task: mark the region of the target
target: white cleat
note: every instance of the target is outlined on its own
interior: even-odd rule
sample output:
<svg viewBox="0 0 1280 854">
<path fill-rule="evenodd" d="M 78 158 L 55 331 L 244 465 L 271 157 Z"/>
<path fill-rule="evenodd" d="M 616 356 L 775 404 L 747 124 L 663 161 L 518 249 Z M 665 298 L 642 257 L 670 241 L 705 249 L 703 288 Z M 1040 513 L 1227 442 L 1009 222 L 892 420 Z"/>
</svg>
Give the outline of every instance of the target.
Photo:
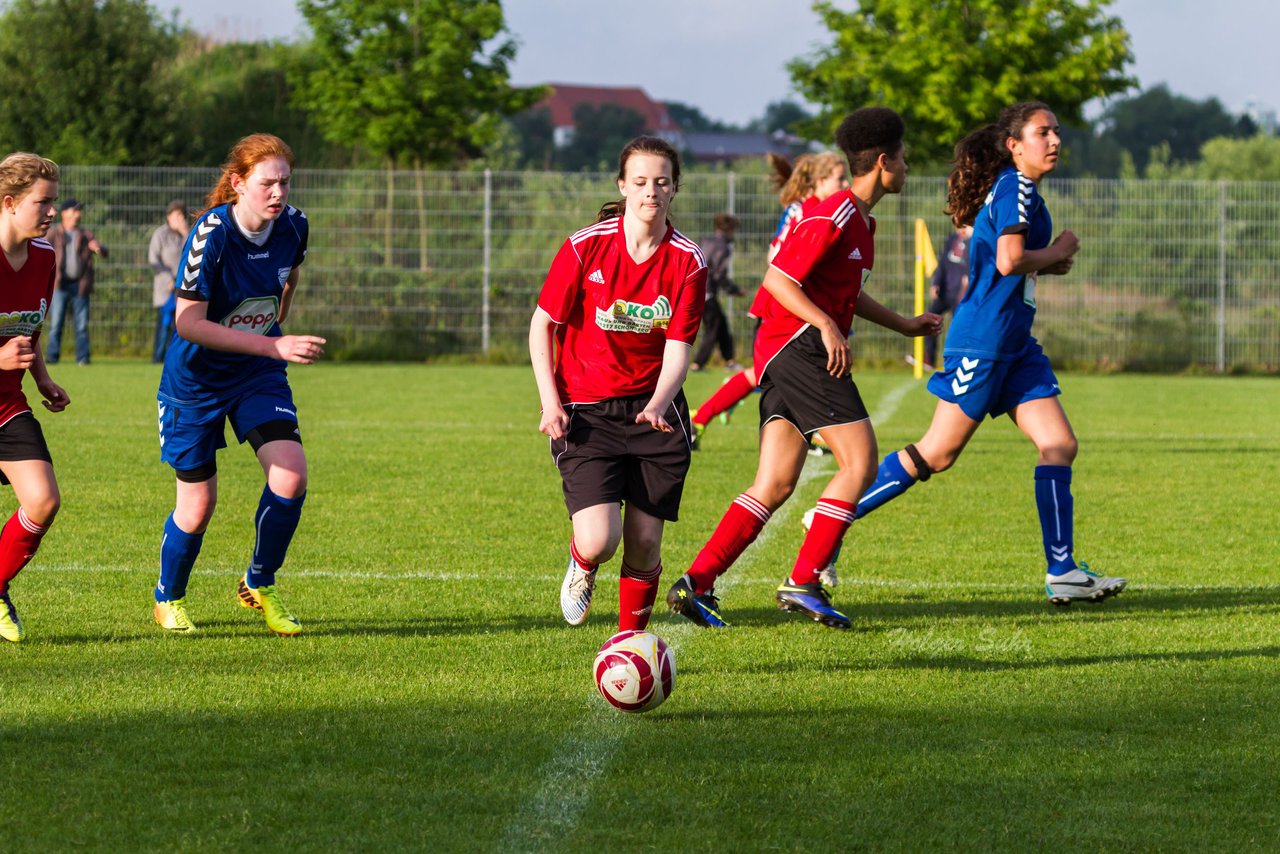
<svg viewBox="0 0 1280 854">
<path fill-rule="evenodd" d="M 1127 585 L 1127 579 L 1119 577 L 1109 577 L 1091 571 L 1086 563 L 1081 563 L 1077 568 L 1061 575 L 1046 574 L 1045 588 L 1049 601 L 1054 605 L 1068 606 L 1075 601 L 1101 602 L 1105 598 L 1121 593 Z"/>
<path fill-rule="evenodd" d="M 563 616 L 567 623 L 576 626 L 584 623 L 591 606 L 597 572 L 583 570 L 571 556 L 561 589 L 560 600 Z"/>
</svg>

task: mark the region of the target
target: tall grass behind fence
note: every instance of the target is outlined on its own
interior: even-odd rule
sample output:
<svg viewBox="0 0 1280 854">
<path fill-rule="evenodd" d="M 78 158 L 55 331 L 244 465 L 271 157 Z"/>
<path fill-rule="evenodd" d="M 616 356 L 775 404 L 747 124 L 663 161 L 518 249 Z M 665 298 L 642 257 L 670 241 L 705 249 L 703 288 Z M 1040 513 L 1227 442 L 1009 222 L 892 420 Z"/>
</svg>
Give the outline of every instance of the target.
<svg viewBox="0 0 1280 854">
<path fill-rule="evenodd" d="M 524 350 L 529 316 L 551 258 L 569 233 L 592 222 L 599 205 L 617 196 L 611 174 L 302 170 L 296 174 L 291 201 L 306 212 L 312 227 L 310 249 L 289 329 L 324 335 L 337 358 L 423 359 L 448 353 L 520 358 Z M 1055 219 L 1055 229 L 1072 228 L 1083 246 L 1070 276 L 1041 278 L 1036 332 L 1057 364 L 1122 369 L 1280 371 L 1280 290 L 1274 277 L 1280 250 L 1280 184 L 1049 179 L 1042 188 Z M 210 169 L 66 167 L 61 193 L 87 203 L 84 220 L 112 250 L 109 260 L 100 263 L 91 327 L 95 352 L 142 355 L 150 346 L 154 323 L 146 245 L 170 198 L 185 198 L 194 209 L 217 175 Z M 734 276 L 750 293 L 763 277 L 766 249 L 781 210 L 764 177 L 715 172 L 688 174 L 672 210 L 678 227 L 696 241 L 710 233 L 714 214 L 733 211 L 739 220 Z M 911 313 L 914 218 L 925 218 L 936 245 L 951 228 L 942 211 L 945 189 L 942 178 L 912 178 L 901 196 L 885 198 L 877 208 L 877 256 L 868 292 L 897 311 Z M 861 321 L 855 323 L 855 352 L 860 358 L 897 361 L 909 350 L 905 340 Z M 731 312 L 741 348 L 751 339 L 745 298 L 732 299 Z"/>
</svg>

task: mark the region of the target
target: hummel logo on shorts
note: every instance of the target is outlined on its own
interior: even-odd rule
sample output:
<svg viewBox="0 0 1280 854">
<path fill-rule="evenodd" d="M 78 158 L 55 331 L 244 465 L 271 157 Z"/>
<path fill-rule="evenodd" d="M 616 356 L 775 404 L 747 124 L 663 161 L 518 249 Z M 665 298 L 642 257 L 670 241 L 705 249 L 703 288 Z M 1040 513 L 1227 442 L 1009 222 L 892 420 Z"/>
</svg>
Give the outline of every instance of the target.
<svg viewBox="0 0 1280 854">
<path fill-rule="evenodd" d="M 590 281 L 601 284 L 606 284 L 603 276 L 601 270 L 597 269 L 588 276 Z"/>
</svg>

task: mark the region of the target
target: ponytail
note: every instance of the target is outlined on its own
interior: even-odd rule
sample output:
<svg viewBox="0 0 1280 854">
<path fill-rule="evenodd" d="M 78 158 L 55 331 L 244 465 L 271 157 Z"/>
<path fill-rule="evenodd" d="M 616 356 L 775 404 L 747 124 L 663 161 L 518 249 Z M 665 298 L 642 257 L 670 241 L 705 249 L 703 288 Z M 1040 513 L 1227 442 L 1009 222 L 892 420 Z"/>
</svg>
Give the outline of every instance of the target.
<svg viewBox="0 0 1280 854">
<path fill-rule="evenodd" d="M 1013 161 L 1006 140 L 1021 138 L 1022 131 L 1034 113 L 1051 110 L 1045 103 L 1038 101 L 1026 101 L 1013 104 L 1002 110 L 996 122 L 976 128 L 955 145 L 953 166 L 947 180 L 948 198 L 945 210 L 956 227 L 972 225 L 996 178 Z"/>
</svg>

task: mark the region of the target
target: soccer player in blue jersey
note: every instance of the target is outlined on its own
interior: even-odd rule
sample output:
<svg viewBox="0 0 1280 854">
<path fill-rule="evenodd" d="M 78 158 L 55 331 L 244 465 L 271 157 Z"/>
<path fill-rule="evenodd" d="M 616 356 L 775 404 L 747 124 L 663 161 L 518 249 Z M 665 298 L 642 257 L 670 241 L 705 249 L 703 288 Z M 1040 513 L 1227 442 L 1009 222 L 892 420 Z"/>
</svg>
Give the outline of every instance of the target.
<svg viewBox="0 0 1280 854">
<path fill-rule="evenodd" d="M 286 319 L 307 248 L 308 224 L 304 213 L 287 204 L 294 155 L 281 138 L 257 133 L 240 140 L 231 151 L 219 179 L 187 239 L 177 284 L 176 337 L 166 356 L 158 396 L 161 459 L 173 467 L 177 477 L 177 505 L 163 527 L 160 577 L 154 592 L 156 623 L 173 632 L 190 632 L 195 628 L 184 606 L 187 583 L 215 507 L 217 495 L 216 452 L 226 446 L 223 427 L 228 418 L 239 442 L 249 441 L 267 478 L 254 519 L 255 544 L 248 568 L 236 590 L 242 605 L 262 611 L 269 629 L 283 636 L 299 635 L 302 627 L 276 591 L 275 576 L 297 527 L 307 488 L 307 469 L 292 394 L 286 378 L 285 362 L 312 364 L 323 354 L 324 338 L 282 334 L 280 324 Z"/>
<path fill-rule="evenodd" d="M 906 491 L 913 484 L 951 467 L 985 418 L 1007 414 L 1038 449 L 1034 486 L 1047 567 L 1044 587 L 1050 603 L 1066 606 L 1077 600 L 1098 601 L 1123 591 L 1127 580 L 1098 574 L 1075 560 L 1071 471 L 1079 445 L 1059 399 L 1059 383 L 1031 329 L 1036 311 L 1035 292 L 1039 276 L 1068 274 L 1080 243 L 1069 229 L 1052 238 L 1052 220 L 1038 189 L 1041 180 L 1056 168 L 1061 144 L 1059 123 L 1048 105 L 1034 101 L 1008 106 L 994 123 L 975 130 L 956 145 L 954 166 L 949 176 L 947 212 L 957 227 L 973 224 L 970 252 L 970 286 L 956 310 L 946 341 L 943 369 L 932 376 L 927 387 L 939 400 L 930 426 L 923 439 L 883 458 L 873 484 L 859 502 L 856 515 L 859 519 Z"/>
</svg>

